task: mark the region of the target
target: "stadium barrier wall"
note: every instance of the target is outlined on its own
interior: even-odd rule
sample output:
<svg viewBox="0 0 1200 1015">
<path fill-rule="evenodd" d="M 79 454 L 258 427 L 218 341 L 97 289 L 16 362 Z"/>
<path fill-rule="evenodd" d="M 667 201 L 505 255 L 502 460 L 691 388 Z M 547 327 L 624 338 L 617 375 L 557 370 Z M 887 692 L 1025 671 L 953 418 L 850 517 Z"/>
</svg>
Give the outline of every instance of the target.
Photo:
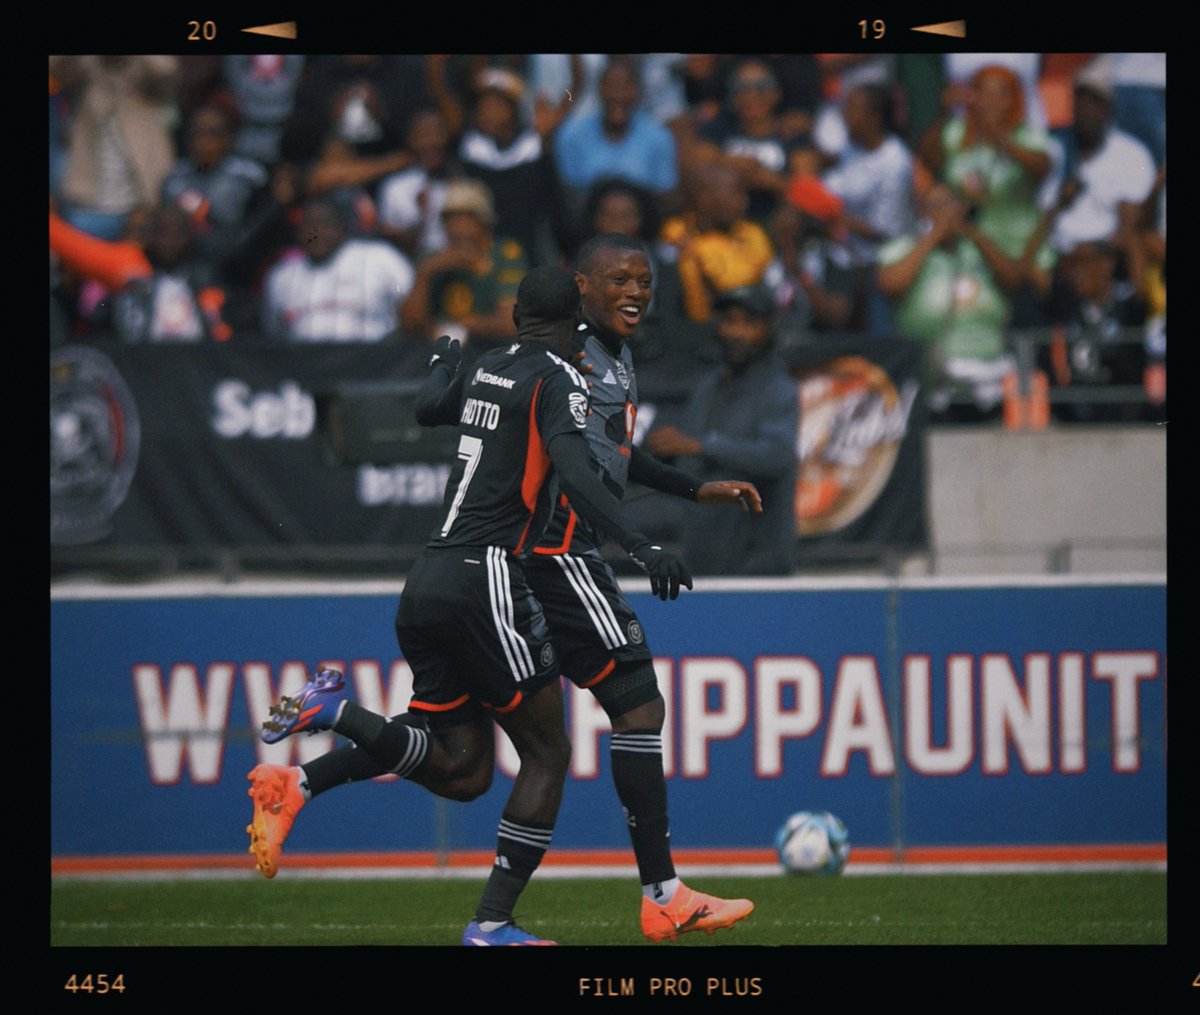
<svg viewBox="0 0 1200 1015">
<path fill-rule="evenodd" d="M 1043 848 L 1085 858 L 1124 848 L 1166 854 L 1166 589 L 1162 578 L 1091 581 L 1045 578 L 989 584 L 936 579 L 705 581 L 673 603 L 660 603 L 636 581 L 627 586 L 652 647 L 669 717 L 664 739 L 675 847 L 746 859 L 768 857 L 775 830 L 795 810 L 828 808 L 848 823 L 857 855 L 901 857 L 927 851 Z M 244 853 L 251 809 L 245 773 L 256 764 L 302 762 L 330 749 L 336 740 L 327 732 L 264 746 L 256 734 L 271 702 L 301 685 L 308 669 L 327 662 L 345 667 L 360 704 L 390 713 L 404 710 L 412 677 L 395 646 L 392 622 L 399 586 L 264 585 L 165 588 L 61 588 L 51 593 L 52 862 L 190 863 Z M 490 851 L 516 757 L 501 734 L 495 784 L 483 798 L 470 804 L 440 802 L 415 785 L 388 778 L 330 791 L 305 809 L 287 845 L 292 854 L 417 855 L 445 862 L 460 851 Z M 606 719 L 589 695 L 569 688 L 567 717 L 575 750 L 554 850 L 628 853 L 627 831 L 608 773 Z"/>
</svg>

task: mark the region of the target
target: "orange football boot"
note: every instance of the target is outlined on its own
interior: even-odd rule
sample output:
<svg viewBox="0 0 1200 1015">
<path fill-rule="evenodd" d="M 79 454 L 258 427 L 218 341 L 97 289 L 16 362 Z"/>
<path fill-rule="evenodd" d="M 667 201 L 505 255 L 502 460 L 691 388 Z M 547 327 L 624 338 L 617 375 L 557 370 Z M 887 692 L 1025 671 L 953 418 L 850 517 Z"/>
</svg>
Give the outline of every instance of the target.
<svg viewBox="0 0 1200 1015">
<path fill-rule="evenodd" d="M 306 802 L 299 785 L 299 770 L 293 767 L 262 764 L 250 771 L 247 777 L 252 784 L 247 794 L 255 801 L 252 823 L 245 828 L 250 837 L 249 852 L 255 857 L 257 870 L 266 878 L 273 878 L 278 871 L 281 850 L 297 815 Z"/>
<path fill-rule="evenodd" d="M 750 915 L 755 905 L 748 899 L 727 900 L 694 891 L 681 882 L 671 901 L 664 906 L 643 897 L 641 918 L 643 934 L 652 941 L 674 940 L 682 933 L 704 930 L 709 936 L 719 929 L 727 928 Z"/>
</svg>

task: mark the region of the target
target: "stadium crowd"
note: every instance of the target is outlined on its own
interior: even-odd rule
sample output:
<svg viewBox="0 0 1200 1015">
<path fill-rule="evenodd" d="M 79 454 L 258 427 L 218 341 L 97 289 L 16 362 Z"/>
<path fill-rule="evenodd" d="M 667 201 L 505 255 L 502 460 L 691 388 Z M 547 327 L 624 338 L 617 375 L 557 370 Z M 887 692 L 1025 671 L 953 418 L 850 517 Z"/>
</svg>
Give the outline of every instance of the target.
<svg viewBox="0 0 1200 1015">
<path fill-rule="evenodd" d="M 1165 58 L 1164 54 L 658 55 L 56 56 L 49 63 L 51 344 L 115 336 L 126 342 L 396 342 L 399 360 L 418 376 L 432 340 L 449 333 L 476 351 L 512 338 L 515 289 L 531 266 L 569 263 L 582 241 L 600 231 L 641 238 L 656 274 L 653 303 L 632 344 L 639 364 L 667 376 L 687 376 L 722 362 L 714 308 L 730 290 L 762 285 L 774 296 L 776 351 L 852 335 L 919 342 L 932 420 L 997 421 L 1013 384 L 1039 380 L 1051 389 L 1141 389 L 1138 399 L 1055 399 L 1056 419 L 1165 419 L 1166 283 Z"/>
</svg>

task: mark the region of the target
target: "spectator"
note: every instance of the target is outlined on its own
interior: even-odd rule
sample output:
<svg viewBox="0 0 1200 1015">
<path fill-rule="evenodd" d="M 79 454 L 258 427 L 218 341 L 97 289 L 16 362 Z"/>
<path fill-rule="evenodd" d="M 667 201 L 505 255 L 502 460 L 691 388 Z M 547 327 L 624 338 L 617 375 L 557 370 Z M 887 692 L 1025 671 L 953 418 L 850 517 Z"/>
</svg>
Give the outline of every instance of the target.
<svg viewBox="0 0 1200 1015">
<path fill-rule="evenodd" d="M 376 239 L 351 237 L 343 206 L 330 197 L 309 198 L 297 233 L 301 249 L 289 251 L 267 274 L 263 298 L 263 330 L 267 336 L 293 342 L 368 342 L 382 340 L 397 330 L 399 308 L 413 286 L 414 271 L 408 260 L 388 242 Z"/>
<path fill-rule="evenodd" d="M 850 141 L 844 116 L 844 102 L 851 92 L 862 86 L 890 90 L 896 81 L 898 56 L 894 54 L 864 53 L 853 54 L 819 53 L 814 56 L 820 75 L 821 102 L 817 109 L 812 130 L 813 140 L 827 165 L 835 163 L 844 153 Z"/>
<path fill-rule="evenodd" d="M 841 200 L 826 190 L 815 175 L 803 175 L 794 179 L 788 190 L 786 203 L 772 216 L 770 233 L 784 279 L 779 287 L 780 317 L 777 327 L 781 344 L 786 346 L 836 332 L 854 330 L 857 279 L 845 241 L 845 230 L 838 227 L 843 208 Z"/>
<path fill-rule="evenodd" d="M 238 246 L 252 203 L 265 198 L 269 180 L 267 171 L 259 162 L 233 153 L 233 145 L 239 122 L 236 104 L 226 94 L 216 94 L 193 110 L 186 132 L 186 150 L 164 182 L 161 200 L 175 204 L 192 217 L 196 238 L 196 253 L 218 269 Z"/>
<path fill-rule="evenodd" d="M 968 101 L 971 80 L 980 69 L 990 66 L 1001 66 L 1006 68 L 1017 78 L 1023 97 L 1024 120 L 1033 130 L 1047 130 L 1047 120 L 1040 88 L 1043 71 L 1043 56 L 1035 52 L 1017 53 L 986 53 L 952 52 L 944 57 L 944 72 L 946 84 L 942 97 L 943 108 L 952 112 L 961 112 Z"/>
<path fill-rule="evenodd" d="M 945 184 L 935 183 L 928 188 L 921 202 L 922 219 L 915 232 L 887 243 L 879 253 L 879 289 L 894 302 L 898 334 L 922 343 L 925 392 L 931 410 L 937 418 L 952 421 L 979 421 L 999 417 L 1004 380 L 1015 367 L 1005 345 L 1010 316 L 1007 294 L 1019 285 L 1023 274 L 1020 264 L 1006 255 L 969 220 L 964 203 Z"/>
<path fill-rule="evenodd" d="M 964 112 L 939 122 L 927 133 L 921 144 L 921 159 L 934 177 L 946 182 L 975 213 L 977 226 L 1011 257 L 1020 257 L 1039 220 L 1038 193 L 1052 166 L 1050 137 L 1043 131 L 1027 124 L 1021 82 L 1013 71 L 1000 65 L 985 65 L 970 78 Z"/>
<path fill-rule="evenodd" d="M 174 106 L 173 90 L 178 71 L 178 59 L 172 56 L 106 55 L 102 56 L 50 56 L 49 73 L 71 109 L 65 159 L 59 180 L 60 210 L 67 222 L 99 238 L 119 242 L 125 235 L 130 214 L 139 207 L 150 207 L 157 203 L 164 180 L 177 156 L 168 125 Z"/>
<path fill-rule="evenodd" d="M 1120 256 L 1118 267 L 1125 277 L 1136 279 L 1144 274 L 1144 258 L 1139 235 L 1142 207 L 1153 190 L 1157 178 L 1152 154 L 1143 144 L 1113 125 L 1114 88 L 1103 67 L 1091 63 L 1076 77 L 1074 127 L 1067 140 L 1064 173 L 1064 209 L 1057 215 L 1051 238 L 1055 250 L 1064 255 L 1083 242 L 1107 242 L 1116 248 Z"/>
<path fill-rule="evenodd" d="M 1080 242 L 1063 261 L 1050 299 L 1054 333 L 1050 345 L 1041 347 L 1040 367 L 1048 374 L 1055 389 L 1072 389 L 1076 394 L 1106 386 L 1141 386 L 1149 363 L 1144 337 L 1148 303 L 1132 282 L 1116 278 L 1117 251 L 1106 242 Z M 1052 400 L 1052 413 L 1057 420 L 1083 422 L 1130 422 L 1145 417 L 1142 401 L 1072 400 Z"/>
<path fill-rule="evenodd" d="M 415 281 L 402 309 L 401 322 L 406 337 L 431 340 L 447 333 L 464 343 L 466 356 L 472 358 L 487 348 L 512 339 L 517 329 L 512 314 L 518 286 L 529 268 L 525 253 L 517 241 L 494 233 L 497 219 L 487 188 L 477 180 L 457 180 L 447 187 L 442 216 L 448 245 L 418 263 Z"/>
<path fill-rule="evenodd" d="M 880 245 L 909 231 L 913 221 L 913 160 L 910 151 L 893 131 L 891 91 L 883 85 L 861 85 L 849 91 L 841 109 L 849 140 L 836 165 L 823 176 L 824 186 L 845 203 L 841 223 L 847 231 L 847 244 L 858 279 L 857 301 L 867 330 L 874 335 L 888 335 L 892 329 L 889 309 L 876 288 L 874 268 Z"/>
<path fill-rule="evenodd" d="M 237 103 L 240 118 L 233 148 L 236 154 L 256 161 L 268 171 L 281 160 L 281 143 L 286 124 L 293 111 L 296 96 L 305 67 L 306 57 L 298 54 L 234 54 L 221 57 L 221 79 Z"/>
<path fill-rule="evenodd" d="M 1014 70 L 998 64 L 981 66 L 972 76 L 965 90 L 965 111 L 937 122 L 924 137 L 920 148 L 923 165 L 935 177 L 949 184 L 966 204 L 978 228 L 1009 257 L 1025 261 L 1030 267 L 1029 284 L 1023 282 L 1011 296 L 1014 327 L 1040 326 L 1046 323 L 1041 309 L 1056 256 L 1043 236 L 1036 236 L 1041 215 L 1039 196 L 1059 157 L 1058 148 L 1045 131 L 1031 126 L 1025 117 L 1022 84 Z"/>
<path fill-rule="evenodd" d="M 699 135 L 716 145 L 725 155 L 728 161 L 741 175 L 749 193 L 747 217 L 765 226 L 771 214 L 781 203 L 793 169 L 792 156 L 794 152 L 811 148 L 807 133 L 786 133 L 786 122 L 781 115 L 782 90 L 774 71 L 765 58 L 750 57 L 737 62 L 728 80 L 730 118 L 718 117 Z"/>
<path fill-rule="evenodd" d="M 347 55 L 310 57 L 281 140 L 281 157 L 300 168 L 306 194 L 313 196 L 339 191 L 352 195 L 364 209 L 375 199 L 375 188 L 384 177 L 408 167 L 412 158 L 403 148 L 403 128 L 412 110 L 427 101 L 425 58 L 418 56 Z"/>
<path fill-rule="evenodd" d="M 621 177 L 659 195 L 672 191 L 678 186 L 677 158 L 674 138 L 668 128 L 640 109 L 641 85 L 637 66 L 630 56 L 613 56 L 607 63 L 599 83 L 600 107 L 590 115 L 572 117 L 563 122 L 554 135 L 554 154 L 557 171 L 571 202 L 578 208 L 589 188 L 602 178 Z"/>
<path fill-rule="evenodd" d="M 410 121 L 405 136 L 405 145 L 413 159 L 413 166 L 386 178 L 379 188 L 378 229 L 380 235 L 391 240 L 407 255 L 418 261 L 446 247 L 447 239 L 442 220 L 447 188 L 451 180 L 460 175 L 461 169 L 451 153 L 451 135 L 443 115 L 436 107 L 428 107 L 417 111 Z"/>
<path fill-rule="evenodd" d="M 520 114 L 525 88 L 520 76 L 503 68 L 487 68 L 476 78 L 476 94 L 467 128 L 464 132 L 457 152 L 465 173 L 485 183 L 494 201 L 496 233 L 516 240 L 532 263 L 540 264 L 560 260 L 567 221 L 561 191 L 549 146 L 544 142 L 563 116 L 562 108 L 542 104 L 543 115 L 531 126 L 523 125 Z"/>
<path fill-rule="evenodd" d="M 732 288 L 762 282 L 774 253 L 768 234 L 760 225 L 746 218 L 748 195 L 745 185 L 736 170 L 719 162 L 708 162 L 695 167 L 684 181 L 685 206 L 682 214 L 668 219 L 663 228 L 660 250 L 677 264 L 682 286 L 684 316 L 692 322 L 708 322 L 712 316 L 712 301 L 716 293 Z"/>
<path fill-rule="evenodd" d="M 164 204 L 149 214 L 144 248 L 152 270 L 151 274 L 131 280 L 113 299 L 113 326 L 119 338 L 128 343 L 227 341 L 234 335 L 233 328 L 227 318 L 227 294 L 208 262 L 199 255 L 194 220 L 175 204 Z"/>
<path fill-rule="evenodd" d="M 762 285 L 740 287 L 718 294 L 714 302 L 716 337 L 723 351 L 724 363 L 697 382 L 676 424 L 657 426 L 646 436 L 646 450 L 660 459 L 678 458 L 677 465 L 696 478 L 697 485 L 736 471 L 755 484 L 762 496 L 763 513 L 692 511 L 697 505 L 684 504 L 686 511 L 682 527 L 684 552 L 695 574 L 789 574 L 793 567 L 796 535 L 794 514 L 798 420 L 798 389 L 774 349 L 775 300 L 769 288 Z"/>
</svg>

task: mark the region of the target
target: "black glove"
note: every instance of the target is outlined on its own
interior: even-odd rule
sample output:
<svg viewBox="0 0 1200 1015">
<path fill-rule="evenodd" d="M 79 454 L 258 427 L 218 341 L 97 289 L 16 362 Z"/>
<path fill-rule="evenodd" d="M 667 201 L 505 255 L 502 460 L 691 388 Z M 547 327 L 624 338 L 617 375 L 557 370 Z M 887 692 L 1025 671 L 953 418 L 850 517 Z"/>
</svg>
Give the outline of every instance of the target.
<svg viewBox="0 0 1200 1015">
<path fill-rule="evenodd" d="M 434 344 L 433 352 L 428 362 L 428 366 L 431 370 L 438 362 L 445 362 L 450 368 L 451 377 L 455 374 L 463 358 L 461 343 L 447 335 L 441 335 Z"/>
<path fill-rule="evenodd" d="M 681 558 L 657 545 L 653 544 L 646 538 L 627 548 L 629 557 L 650 576 L 652 592 L 664 601 L 668 599 L 674 600 L 678 597 L 681 586 L 686 586 L 689 590 L 693 588 L 693 578 Z"/>
</svg>

